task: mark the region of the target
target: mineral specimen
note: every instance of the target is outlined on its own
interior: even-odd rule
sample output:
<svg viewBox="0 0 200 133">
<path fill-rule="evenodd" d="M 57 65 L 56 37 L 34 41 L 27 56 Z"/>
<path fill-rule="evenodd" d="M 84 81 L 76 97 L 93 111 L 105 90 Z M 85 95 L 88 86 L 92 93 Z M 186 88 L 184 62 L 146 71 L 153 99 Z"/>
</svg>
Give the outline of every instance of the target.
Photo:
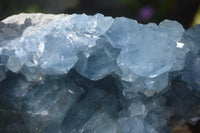
<svg viewBox="0 0 200 133">
<path fill-rule="evenodd" d="M 194 125 L 200 118 L 200 26 L 198 25 L 185 31 L 181 24 L 175 21 L 165 20 L 158 25 L 154 23 L 144 24 L 137 23 L 137 21 L 123 17 L 111 18 L 113 17 L 106 17 L 101 14 L 90 16 L 83 14 L 64 15 L 28 14 L 19 14 L 7 18 L 0 23 L 0 120 L 0 132 L 9 133 L 17 132 L 22 133 L 170 133 L 172 129 L 180 120 Z"/>
</svg>

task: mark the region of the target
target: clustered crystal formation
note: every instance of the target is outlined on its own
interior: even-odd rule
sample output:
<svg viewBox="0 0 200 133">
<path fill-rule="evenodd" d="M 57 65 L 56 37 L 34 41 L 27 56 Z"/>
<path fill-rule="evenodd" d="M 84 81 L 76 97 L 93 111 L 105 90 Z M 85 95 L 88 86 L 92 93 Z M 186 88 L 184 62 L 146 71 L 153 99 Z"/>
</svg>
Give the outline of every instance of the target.
<svg viewBox="0 0 200 133">
<path fill-rule="evenodd" d="M 29 14 L 22 14 L 12 16 L 4 20 L 0 24 L 0 122 L 0 132 L 17 133 L 170 133 L 172 128 L 179 122 L 194 124 L 200 119 L 200 29 L 200 24 L 185 31 L 181 24 L 175 21 L 165 20 L 158 24 L 153 23 L 145 24 L 140 24 L 136 21 L 125 17 L 106 17 L 101 14 L 97 14 L 93 16 L 88 16 L 84 14 L 63 15 Z"/>
</svg>

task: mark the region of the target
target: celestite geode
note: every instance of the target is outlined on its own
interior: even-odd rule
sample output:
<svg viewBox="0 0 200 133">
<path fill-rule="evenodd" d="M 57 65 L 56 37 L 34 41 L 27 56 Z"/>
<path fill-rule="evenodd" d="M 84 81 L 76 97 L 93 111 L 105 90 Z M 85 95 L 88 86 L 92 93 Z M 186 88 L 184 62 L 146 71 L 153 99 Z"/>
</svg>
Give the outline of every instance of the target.
<svg viewBox="0 0 200 133">
<path fill-rule="evenodd" d="M 200 24 L 185 31 L 181 24 L 175 21 L 165 20 L 159 24 L 151 23 L 143 25 L 134 20 L 123 17 L 112 18 L 97 14 L 93 16 L 88 16 L 84 14 L 79 15 L 75 14 L 71 15 L 23 14 L 19 14 L 7 18 L 0 23 L 0 132 L 9 133 L 117 133 L 170 133 L 172 128 L 181 121 L 195 124 L 200 118 L 200 28 Z"/>
</svg>

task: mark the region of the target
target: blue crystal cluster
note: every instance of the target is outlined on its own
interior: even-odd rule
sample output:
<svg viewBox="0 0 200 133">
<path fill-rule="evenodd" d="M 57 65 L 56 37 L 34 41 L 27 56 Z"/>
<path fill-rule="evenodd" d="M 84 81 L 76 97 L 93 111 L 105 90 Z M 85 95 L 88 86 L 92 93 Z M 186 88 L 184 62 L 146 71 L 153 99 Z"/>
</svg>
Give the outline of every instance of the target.
<svg viewBox="0 0 200 133">
<path fill-rule="evenodd" d="M 137 21 L 123 17 L 112 18 L 97 14 L 92 16 L 72 14 L 74 15 L 51 16 L 38 14 L 33 14 L 26 16 L 22 23 L 14 27 L 10 22 L 17 22 L 11 19 L 20 19 L 20 15 L 3 20 L 0 24 L 0 117 L 0 132 L 16 133 L 170 133 L 173 127 L 181 122 L 195 124 L 200 118 L 200 24 L 185 31 L 181 24 L 175 21 L 165 20 L 158 24 L 153 23 L 145 24 L 139 24 Z M 34 19 L 40 21 L 35 23 Z"/>
</svg>

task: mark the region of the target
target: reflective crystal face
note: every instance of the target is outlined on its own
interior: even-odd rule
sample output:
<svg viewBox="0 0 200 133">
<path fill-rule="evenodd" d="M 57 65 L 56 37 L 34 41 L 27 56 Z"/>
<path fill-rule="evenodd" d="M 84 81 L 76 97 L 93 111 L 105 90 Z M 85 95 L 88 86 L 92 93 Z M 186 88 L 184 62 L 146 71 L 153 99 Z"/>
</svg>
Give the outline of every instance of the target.
<svg viewBox="0 0 200 133">
<path fill-rule="evenodd" d="M 179 119 L 194 124 L 199 120 L 199 116 L 198 112 L 200 105 L 200 56 L 199 52 L 200 44 L 200 25 L 185 31 L 181 24 L 175 21 L 165 20 L 158 24 L 153 23 L 145 24 L 140 24 L 135 20 L 122 17 L 113 18 L 98 14 L 91 16 L 83 14 L 63 15 L 27 14 L 20 14 L 8 18 L 2 21 L 3 27 L 0 31 L 0 119 L 3 126 L 0 125 L 0 132 L 41 133 L 170 133 L 169 123 L 176 123 Z M 178 117 L 176 120 L 169 119 Z"/>
</svg>

